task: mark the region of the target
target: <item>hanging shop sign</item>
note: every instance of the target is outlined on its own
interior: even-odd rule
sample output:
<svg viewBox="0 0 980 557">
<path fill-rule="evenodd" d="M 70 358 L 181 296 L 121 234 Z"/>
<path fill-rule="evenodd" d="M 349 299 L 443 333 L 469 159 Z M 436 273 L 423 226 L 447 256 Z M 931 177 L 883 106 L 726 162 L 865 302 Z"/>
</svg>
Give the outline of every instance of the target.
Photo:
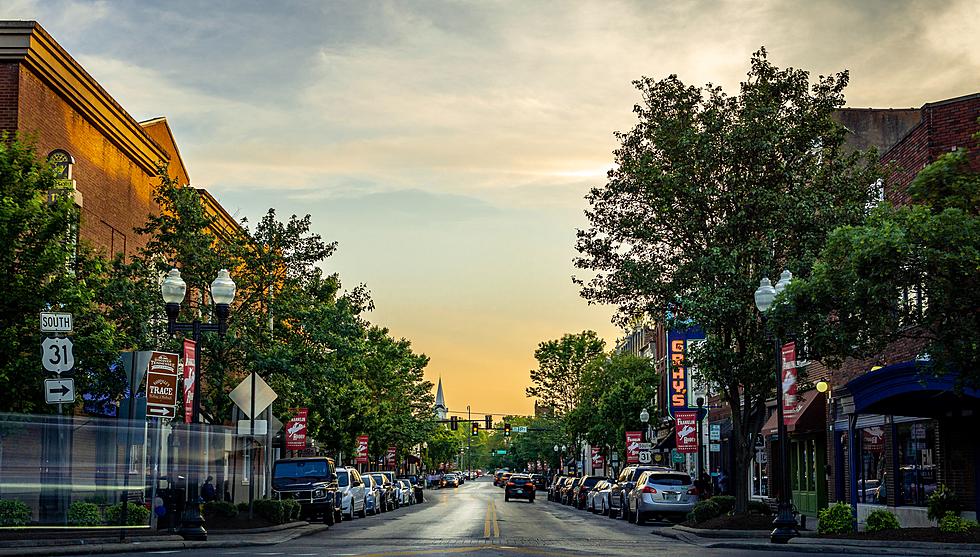
<svg viewBox="0 0 980 557">
<path fill-rule="evenodd" d="M 698 450 L 698 441 L 696 433 L 697 429 L 697 410 L 679 410 L 674 412 L 676 432 L 676 444 L 678 453 L 696 453 Z"/>
<path fill-rule="evenodd" d="M 683 330 L 675 330 L 668 332 L 668 356 L 670 363 L 670 372 L 668 382 L 668 391 L 669 397 L 668 412 L 675 417 L 678 410 L 685 410 L 696 408 L 694 388 L 692 381 L 693 370 L 686 362 L 687 354 L 691 346 L 705 340 L 705 333 L 698 327 L 691 327 Z"/>
<path fill-rule="evenodd" d="M 790 426 L 795 424 L 798 416 L 797 377 L 796 349 L 795 342 L 791 341 L 783 345 L 781 351 L 782 379 L 781 383 L 782 387 L 783 404 L 784 424 Z"/>
<path fill-rule="evenodd" d="M 642 440 L 642 432 L 625 432 L 626 442 L 626 460 L 627 464 L 639 464 L 639 446 Z"/>
</svg>

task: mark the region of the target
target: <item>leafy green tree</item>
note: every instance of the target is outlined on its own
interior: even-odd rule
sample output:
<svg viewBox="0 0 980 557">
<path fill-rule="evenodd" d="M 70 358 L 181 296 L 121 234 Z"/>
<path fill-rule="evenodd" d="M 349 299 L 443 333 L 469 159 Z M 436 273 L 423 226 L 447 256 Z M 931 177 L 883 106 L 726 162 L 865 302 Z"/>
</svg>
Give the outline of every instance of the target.
<svg viewBox="0 0 980 557">
<path fill-rule="evenodd" d="M 537 398 L 554 409 L 560 415 L 567 414 L 577 406 L 579 399 L 579 380 L 584 370 L 595 360 L 603 356 L 605 343 L 593 330 L 575 334 L 566 334 L 560 339 L 541 342 L 534 354 L 539 366 L 529 373 L 533 385 L 526 389 L 527 396 Z"/>
<path fill-rule="evenodd" d="M 971 164 L 978 151 L 961 148 L 945 154 L 919 172 L 908 189 L 913 205 L 897 207 L 882 202 L 862 225 L 840 227 L 830 235 L 810 278 L 793 284 L 787 293 L 788 304 L 782 309 L 784 321 L 797 320 L 796 327 L 808 329 L 808 354 L 836 367 L 847 357 L 864 358 L 879 356 L 890 343 L 903 339 L 918 343 L 923 353 L 929 353 L 934 373 L 956 372 L 964 385 L 977 386 L 980 380 L 980 281 L 980 173 Z"/>
<path fill-rule="evenodd" d="M 811 273 L 815 258 L 831 229 L 863 221 L 879 174 L 874 153 L 844 154 L 845 131 L 831 116 L 843 104 L 847 72 L 821 77 L 812 85 L 807 71 L 777 68 L 767 60 L 764 48 L 752 56 L 751 69 L 737 96 L 728 96 L 717 86 L 696 87 L 686 85 L 673 75 L 661 80 L 644 78 L 634 83 L 644 100 L 633 109 L 638 121 L 632 130 L 616 134 L 620 144 L 606 185 L 594 188 L 587 197 L 589 228 L 578 231 L 576 266 L 595 274 L 590 280 L 579 280 L 582 296 L 593 303 L 615 304 L 620 324 L 645 315 L 674 327 L 696 322 L 707 334 L 707 341 L 689 357 L 702 379 L 720 394 L 732 410 L 738 512 L 746 511 L 748 500 L 747 473 L 767 400 L 775 390 L 772 347 L 751 298 L 762 276 L 776 277 L 784 267 L 805 278 Z"/>
</svg>

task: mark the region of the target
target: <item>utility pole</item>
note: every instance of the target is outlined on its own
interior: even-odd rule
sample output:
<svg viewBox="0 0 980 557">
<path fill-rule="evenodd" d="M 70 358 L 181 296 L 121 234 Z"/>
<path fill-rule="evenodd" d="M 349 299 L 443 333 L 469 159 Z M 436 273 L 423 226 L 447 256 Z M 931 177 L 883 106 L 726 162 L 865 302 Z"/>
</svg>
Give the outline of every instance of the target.
<svg viewBox="0 0 980 557">
<path fill-rule="evenodd" d="M 472 434 L 466 436 L 468 440 L 467 445 L 466 468 L 467 474 L 470 469 L 471 450 L 471 446 Z M 471 415 L 470 405 L 467 405 L 468 424 L 472 424 Z"/>
</svg>

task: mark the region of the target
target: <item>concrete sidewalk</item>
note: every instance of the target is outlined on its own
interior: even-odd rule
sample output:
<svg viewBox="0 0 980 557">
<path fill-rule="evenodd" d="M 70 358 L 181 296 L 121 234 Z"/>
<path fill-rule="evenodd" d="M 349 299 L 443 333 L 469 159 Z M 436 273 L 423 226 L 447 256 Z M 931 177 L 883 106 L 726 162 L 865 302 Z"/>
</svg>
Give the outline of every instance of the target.
<svg viewBox="0 0 980 557">
<path fill-rule="evenodd" d="M 328 526 L 324 524 L 312 524 L 305 522 L 297 522 L 276 527 L 264 528 L 253 531 L 236 530 L 210 534 L 207 541 L 185 541 L 179 536 L 148 536 L 123 543 L 106 538 L 87 540 L 83 539 L 45 540 L 20 540 L 0 543 L 0 557 L 75 555 L 192 549 L 274 545 L 327 530 Z"/>
<path fill-rule="evenodd" d="M 794 539 L 784 545 L 769 543 L 768 533 L 763 531 L 700 531 L 696 529 L 680 526 L 655 529 L 652 534 L 708 548 L 805 553 L 832 553 L 862 555 L 931 556 L 948 556 L 963 557 L 980 555 L 980 544 L 939 543 L 906 541 L 854 540 L 821 538 L 809 533 Z"/>
</svg>

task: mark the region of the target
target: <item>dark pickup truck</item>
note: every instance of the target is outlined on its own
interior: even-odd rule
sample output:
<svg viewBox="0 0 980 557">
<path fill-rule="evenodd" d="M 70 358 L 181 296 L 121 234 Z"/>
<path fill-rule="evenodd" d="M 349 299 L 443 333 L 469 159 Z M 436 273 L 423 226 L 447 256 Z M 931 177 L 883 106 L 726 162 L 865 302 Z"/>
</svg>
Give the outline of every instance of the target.
<svg viewBox="0 0 980 557">
<path fill-rule="evenodd" d="M 337 496 L 338 488 L 334 460 L 326 457 L 303 457 L 277 460 L 273 467 L 272 485 L 274 499 L 295 499 L 301 506 L 301 516 L 306 520 L 321 519 L 326 524 L 331 525 L 342 520 L 342 499 Z"/>
</svg>

